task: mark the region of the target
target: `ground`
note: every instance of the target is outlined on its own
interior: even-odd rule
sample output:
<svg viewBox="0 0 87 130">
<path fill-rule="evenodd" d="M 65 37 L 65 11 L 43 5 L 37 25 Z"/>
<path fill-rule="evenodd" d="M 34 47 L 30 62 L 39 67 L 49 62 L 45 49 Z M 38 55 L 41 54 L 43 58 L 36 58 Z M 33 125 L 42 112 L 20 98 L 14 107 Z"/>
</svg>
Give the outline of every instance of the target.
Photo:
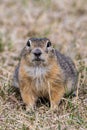
<svg viewBox="0 0 87 130">
<path fill-rule="evenodd" d="M 0 0 L 0 130 L 87 130 L 87 1 L 85 0 L 18 0 Z M 76 66 L 79 73 L 77 88 L 77 93 L 76 97 L 71 97 L 73 98 L 68 97 L 62 99 L 62 103 L 59 105 L 58 110 L 54 111 L 50 110 L 50 108 L 44 105 L 37 107 L 36 111 L 26 112 L 21 99 L 20 100 L 20 96 L 15 89 L 11 87 L 12 78 L 14 69 L 17 64 L 19 59 L 19 55 L 21 50 L 26 43 L 29 37 L 47 37 L 53 42 L 55 47 L 62 53 L 71 57 L 75 63 Z"/>
</svg>

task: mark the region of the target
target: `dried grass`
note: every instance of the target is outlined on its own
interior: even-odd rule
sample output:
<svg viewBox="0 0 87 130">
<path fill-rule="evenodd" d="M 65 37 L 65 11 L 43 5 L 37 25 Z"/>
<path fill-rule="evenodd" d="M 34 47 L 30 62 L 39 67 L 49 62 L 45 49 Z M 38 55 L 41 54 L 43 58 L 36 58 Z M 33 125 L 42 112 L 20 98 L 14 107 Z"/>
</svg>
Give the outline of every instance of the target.
<svg viewBox="0 0 87 130">
<path fill-rule="evenodd" d="M 65 0 L 60 1 L 54 0 L 47 0 L 47 2 L 38 0 L 34 1 L 35 0 L 24 0 L 16 1 L 18 0 L 13 1 L 9 0 L 0 0 L 0 37 L 0 76 L 0 130 L 86 130 L 87 128 L 87 4 L 86 0 L 73 0 L 69 1 Z M 50 110 L 50 108 L 44 105 L 37 107 L 36 111 L 26 112 L 26 111 L 18 91 L 11 87 L 12 75 L 15 67 L 18 61 L 18 56 L 22 47 L 23 47 L 27 40 L 29 36 L 35 37 L 33 36 L 43 37 L 45 36 L 51 39 L 51 41 L 57 44 L 57 48 L 63 53 L 70 56 L 74 60 L 79 73 L 78 85 L 77 90 L 77 96 L 71 98 L 67 97 L 62 99 L 62 103 L 59 105 L 58 110 L 54 111 Z"/>
</svg>

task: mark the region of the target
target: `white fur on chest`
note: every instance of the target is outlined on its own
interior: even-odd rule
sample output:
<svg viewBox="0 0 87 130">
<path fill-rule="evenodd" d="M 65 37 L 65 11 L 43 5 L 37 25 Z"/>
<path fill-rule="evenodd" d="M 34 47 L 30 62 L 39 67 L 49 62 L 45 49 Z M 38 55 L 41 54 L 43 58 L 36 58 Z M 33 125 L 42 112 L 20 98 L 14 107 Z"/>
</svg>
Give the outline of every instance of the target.
<svg viewBox="0 0 87 130">
<path fill-rule="evenodd" d="M 44 77 L 47 73 L 49 69 L 46 67 L 32 67 L 24 66 L 25 70 L 27 73 L 28 74 L 30 75 L 28 76 L 34 78 L 32 79 Z"/>
<path fill-rule="evenodd" d="M 34 86 L 35 86 L 38 91 L 39 89 L 39 91 L 44 89 L 45 86 L 46 88 L 46 76 L 49 70 L 49 68 L 47 67 L 32 67 L 24 66 L 25 70 L 29 76 L 30 77 L 32 78 Z"/>
</svg>

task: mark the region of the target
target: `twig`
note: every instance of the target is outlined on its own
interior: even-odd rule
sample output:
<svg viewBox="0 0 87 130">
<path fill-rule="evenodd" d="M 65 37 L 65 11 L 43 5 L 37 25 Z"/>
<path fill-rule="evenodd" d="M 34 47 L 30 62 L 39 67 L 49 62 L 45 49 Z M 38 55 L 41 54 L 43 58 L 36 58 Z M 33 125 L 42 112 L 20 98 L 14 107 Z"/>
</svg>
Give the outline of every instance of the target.
<svg viewBox="0 0 87 130">
<path fill-rule="evenodd" d="M 79 73 L 78 81 L 77 85 L 76 96 L 76 100 L 78 100 L 78 92 L 79 86 L 81 75 L 81 73 Z"/>
</svg>

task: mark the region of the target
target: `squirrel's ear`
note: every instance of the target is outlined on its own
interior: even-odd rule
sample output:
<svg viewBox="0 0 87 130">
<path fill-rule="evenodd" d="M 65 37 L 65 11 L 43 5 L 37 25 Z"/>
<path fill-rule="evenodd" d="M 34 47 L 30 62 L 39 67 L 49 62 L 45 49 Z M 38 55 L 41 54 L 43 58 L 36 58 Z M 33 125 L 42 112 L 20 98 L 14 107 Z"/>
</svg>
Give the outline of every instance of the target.
<svg viewBox="0 0 87 130">
<path fill-rule="evenodd" d="M 28 40 L 27 42 L 27 46 L 30 47 L 31 45 L 31 40 Z"/>
</svg>

